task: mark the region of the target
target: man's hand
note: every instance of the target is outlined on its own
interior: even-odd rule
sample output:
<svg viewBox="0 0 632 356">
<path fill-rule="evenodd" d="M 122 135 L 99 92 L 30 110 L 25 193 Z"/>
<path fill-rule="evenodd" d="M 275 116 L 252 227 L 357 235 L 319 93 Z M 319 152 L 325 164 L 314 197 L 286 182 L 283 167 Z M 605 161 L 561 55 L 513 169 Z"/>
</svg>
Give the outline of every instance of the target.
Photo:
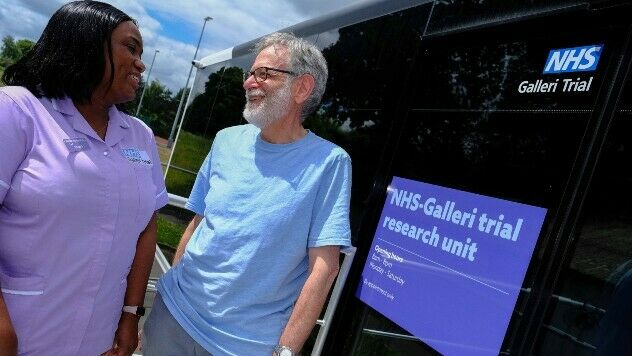
<svg viewBox="0 0 632 356">
<path fill-rule="evenodd" d="M 120 319 L 117 331 L 116 331 L 112 348 L 105 353 L 104 356 L 116 356 L 131 355 L 137 347 L 138 341 L 138 317 L 128 313 L 122 313 L 121 319 Z"/>
</svg>

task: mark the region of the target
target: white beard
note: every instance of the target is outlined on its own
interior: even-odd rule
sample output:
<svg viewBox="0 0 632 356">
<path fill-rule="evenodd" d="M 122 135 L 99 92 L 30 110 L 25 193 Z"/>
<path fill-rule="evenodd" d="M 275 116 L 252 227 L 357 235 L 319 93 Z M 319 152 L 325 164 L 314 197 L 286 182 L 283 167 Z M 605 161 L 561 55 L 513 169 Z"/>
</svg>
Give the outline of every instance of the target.
<svg viewBox="0 0 632 356">
<path fill-rule="evenodd" d="M 266 95 L 264 91 L 260 89 L 251 89 L 246 91 L 246 104 L 243 113 L 244 118 L 250 123 L 263 130 L 265 128 L 284 117 L 289 112 L 289 108 L 291 93 L 291 81 L 287 80 L 280 88 Z M 248 100 L 250 96 L 260 96 L 261 98 L 257 103 L 253 103 Z"/>
</svg>

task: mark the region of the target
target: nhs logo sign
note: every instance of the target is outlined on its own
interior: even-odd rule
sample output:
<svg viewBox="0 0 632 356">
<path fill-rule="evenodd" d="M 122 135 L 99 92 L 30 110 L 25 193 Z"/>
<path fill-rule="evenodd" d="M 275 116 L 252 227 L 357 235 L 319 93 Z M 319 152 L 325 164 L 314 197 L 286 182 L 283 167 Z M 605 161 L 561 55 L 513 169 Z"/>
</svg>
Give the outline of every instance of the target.
<svg viewBox="0 0 632 356">
<path fill-rule="evenodd" d="M 603 44 L 570 48 L 558 49 L 551 50 L 546 61 L 543 74 L 551 74 L 577 72 L 592 71 L 596 70 L 601 53 L 603 48 Z"/>
</svg>

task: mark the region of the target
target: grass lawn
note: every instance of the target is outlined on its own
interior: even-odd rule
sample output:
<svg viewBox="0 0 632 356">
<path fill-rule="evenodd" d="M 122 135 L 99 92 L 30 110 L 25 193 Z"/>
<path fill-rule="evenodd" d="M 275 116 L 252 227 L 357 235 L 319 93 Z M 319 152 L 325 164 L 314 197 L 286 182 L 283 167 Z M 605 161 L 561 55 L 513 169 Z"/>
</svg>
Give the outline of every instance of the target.
<svg viewBox="0 0 632 356">
<path fill-rule="evenodd" d="M 612 273 L 620 266 L 627 262 L 632 254 L 632 246 L 630 236 L 632 236 L 632 225 L 626 221 L 600 221 L 600 222 L 586 224 L 582 229 L 578 244 L 571 263 L 571 267 L 585 274 L 604 280 L 608 280 Z"/>
<path fill-rule="evenodd" d="M 183 131 L 182 131 L 178 139 L 172 161 L 172 165 L 186 169 L 194 172 L 198 171 L 210 149 L 212 141 L 208 139 Z M 170 193 L 187 197 L 189 194 L 195 180 L 195 175 L 190 173 L 170 168 L 166 178 L 166 183 L 167 189 Z"/>
<path fill-rule="evenodd" d="M 210 149 L 212 141 L 188 132 L 182 131 L 175 146 L 176 150 L 171 164 L 197 173 L 203 161 Z M 178 220 L 168 215 L 158 214 L 158 241 L 160 244 L 176 248 L 186 227 L 186 224 L 175 222 Z M 166 180 L 167 191 L 173 194 L 188 197 L 196 177 L 194 174 L 189 173 L 176 169 L 170 168 Z M 163 163 L 167 163 L 171 149 L 159 145 L 158 147 L 160 158 Z M 183 220 L 191 219 L 187 217 Z"/>
<path fill-rule="evenodd" d="M 175 147 L 176 150 L 173 157 L 172 164 L 177 166 L 183 168 L 197 172 L 203 161 L 211 148 L 212 141 L 203 137 L 195 135 L 186 131 L 182 131 L 179 136 L 178 141 Z"/>
<path fill-rule="evenodd" d="M 166 181 L 167 191 L 172 194 L 178 195 L 184 197 L 188 197 L 190 193 L 194 183 L 196 176 L 189 173 L 176 170 L 172 168 L 169 170 L 168 175 Z"/>
<path fill-rule="evenodd" d="M 158 242 L 171 247 L 176 248 L 185 229 L 186 225 L 173 222 L 158 213 Z"/>
</svg>

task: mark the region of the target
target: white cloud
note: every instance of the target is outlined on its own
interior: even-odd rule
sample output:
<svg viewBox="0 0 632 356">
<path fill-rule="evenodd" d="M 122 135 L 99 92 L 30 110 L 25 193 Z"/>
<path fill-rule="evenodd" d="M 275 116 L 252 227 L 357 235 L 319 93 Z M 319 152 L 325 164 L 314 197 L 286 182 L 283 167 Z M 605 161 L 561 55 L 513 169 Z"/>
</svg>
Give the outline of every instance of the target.
<svg viewBox="0 0 632 356">
<path fill-rule="evenodd" d="M 150 80 L 156 79 L 175 92 L 185 84 L 203 21 L 205 15 L 215 18 L 206 25 L 204 36 L 198 54 L 198 59 L 269 33 L 336 10 L 359 0 L 271 0 L 267 1 L 221 0 L 183 0 L 175 1 L 153 0 L 105 0 L 137 20 L 144 40 L 144 61 L 149 67 L 155 49 L 159 49 Z M 11 34 L 15 39 L 26 38 L 37 41 L 51 15 L 67 0 L 0 0 L 0 38 Z M 168 25 L 151 16 L 152 13 L 171 19 L 187 27 L 183 30 L 191 32 L 190 43 L 183 43 L 167 32 Z"/>
<path fill-rule="evenodd" d="M 35 11 L 31 8 L 34 6 L 33 1 L 2 0 L 0 8 L 0 36 L 3 37 L 10 35 L 17 39 L 26 38 L 36 40 L 43 30 L 50 15 L 48 15 Z"/>
<path fill-rule="evenodd" d="M 59 8 L 64 2 L 63 0 L 24 0 L 16 2 L 38 14 L 45 16 L 47 18 Z M 10 3 L 16 3 L 13 1 L 7 1 Z"/>
</svg>

